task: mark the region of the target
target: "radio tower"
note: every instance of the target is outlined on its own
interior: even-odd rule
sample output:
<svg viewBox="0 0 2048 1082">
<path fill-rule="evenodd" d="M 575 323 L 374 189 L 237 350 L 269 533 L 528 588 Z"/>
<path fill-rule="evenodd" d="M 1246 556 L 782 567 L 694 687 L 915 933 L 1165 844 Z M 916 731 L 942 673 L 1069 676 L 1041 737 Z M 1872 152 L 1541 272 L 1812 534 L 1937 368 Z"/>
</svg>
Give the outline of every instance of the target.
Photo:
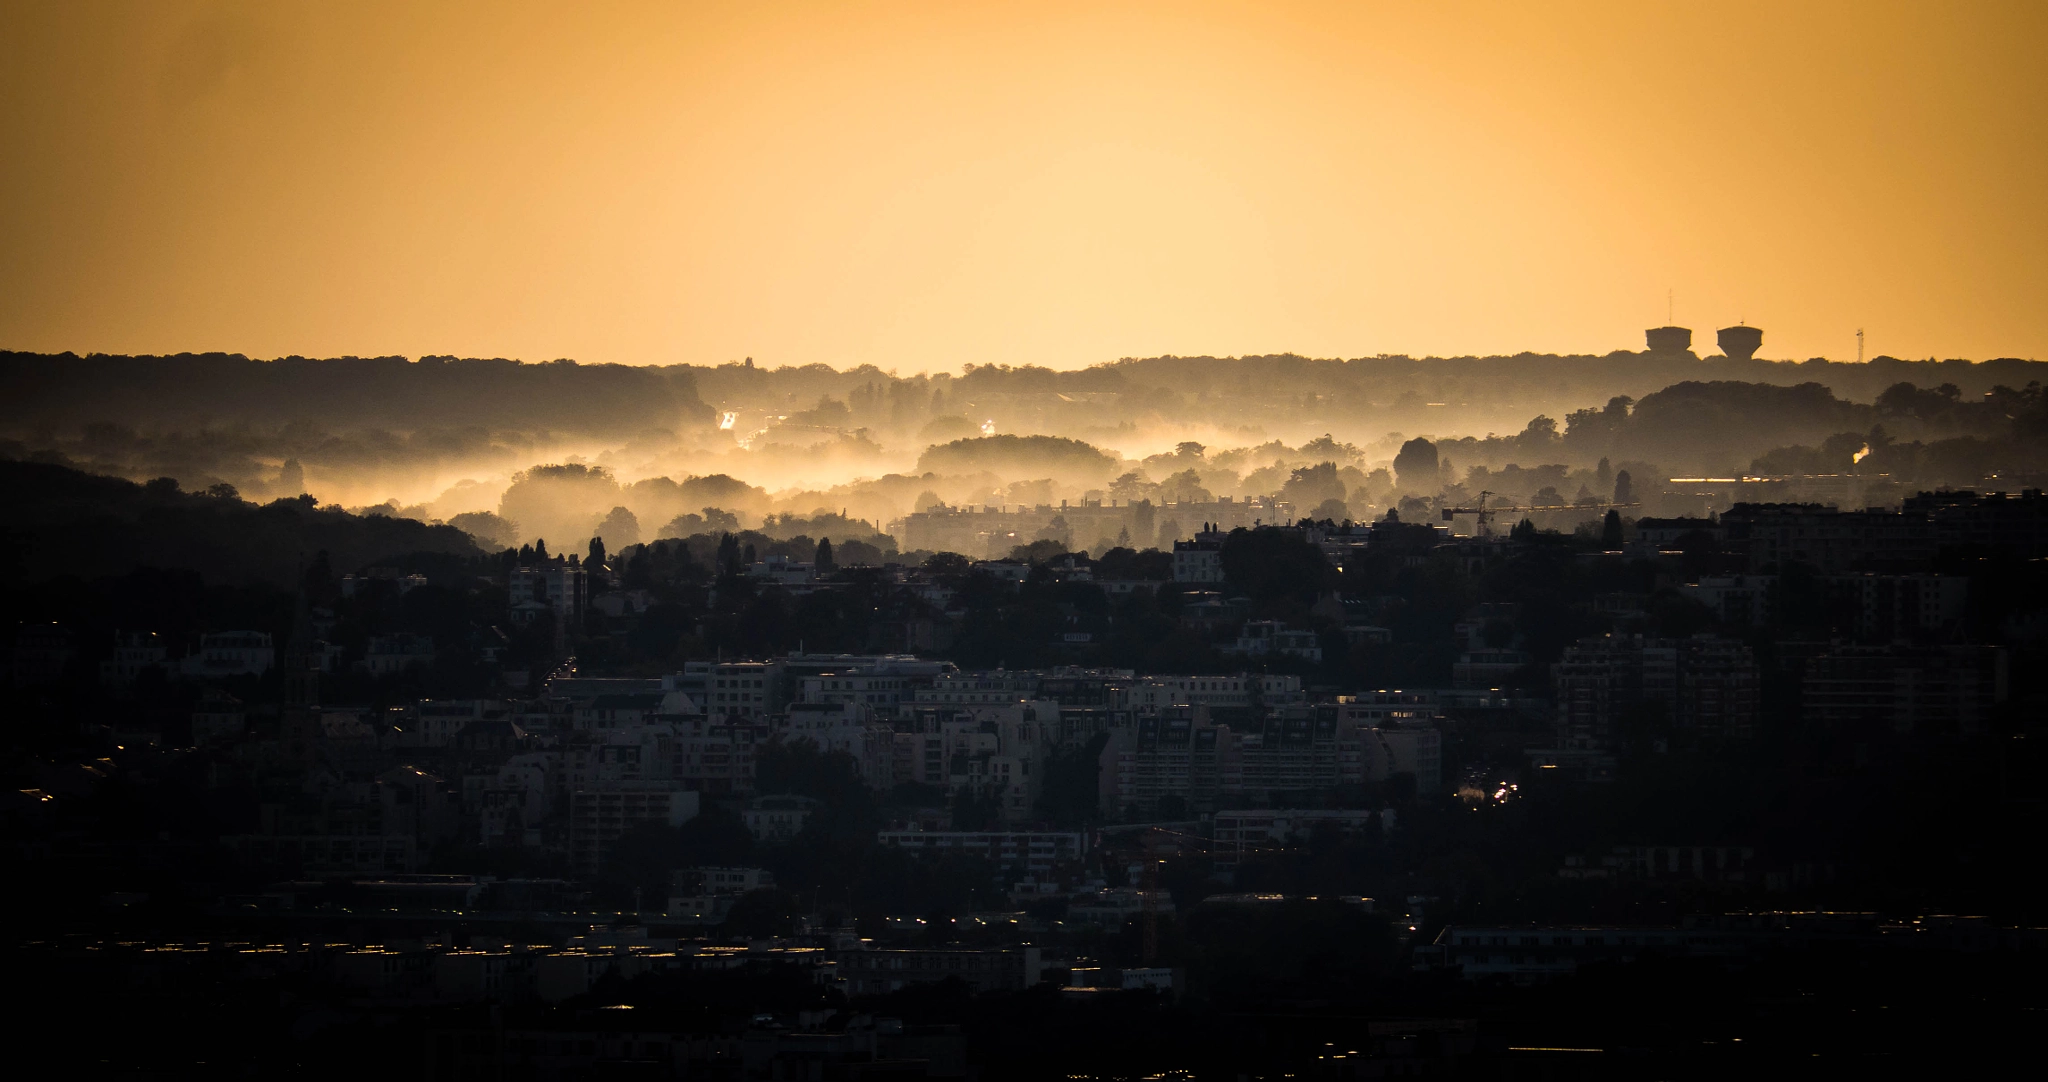
<svg viewBox="0 0 2048 1082">
<path fill-rule="evenodd" d="M 1863 329 L 1859 328 L 1855 335 L 1858 342 L 1857 363 L 1862 363 L 1864 359 L 1864 341 L 1865 333 Z"/>
</svg>

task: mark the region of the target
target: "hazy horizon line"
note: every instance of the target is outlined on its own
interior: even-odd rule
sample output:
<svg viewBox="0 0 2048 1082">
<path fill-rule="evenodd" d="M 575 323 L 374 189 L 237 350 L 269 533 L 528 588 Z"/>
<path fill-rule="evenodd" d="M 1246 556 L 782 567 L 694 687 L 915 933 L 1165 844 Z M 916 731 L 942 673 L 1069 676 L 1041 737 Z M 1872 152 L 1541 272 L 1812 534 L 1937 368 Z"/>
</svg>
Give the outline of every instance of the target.
<svg viewBox="0 0 2048 1082">
<path fill-rule="evenodd" d="M 1383 360 L 1434 361 L 1541 359 L 1605 359 L 1617 356 L 1691 356 L 1698 361 L 1733 360 L 1724 353 L 1689 350 L 1673 353 L 1619 348 L 1602 353 L 1539 352 L 1527 349 L 1511 353 L 1417 354 L 1387 352 L 1349 356 L 1318 356 L 1290 351 L 1213 354 L 1166 353 L 1130 356 L 1069 366 L 1046 363 L 964 362 L 958 366 L 909 369 L 882 366 L 869 361 L 843 365 L 827 361 L 757 363 L 753 357 L 715 361 L 685 361 L 647 362 L 559 357 L 546 360 L 448 353 L 338 353 L 321 356 L 293 353 L 265 357 L 234 350 L 181 350 L 174 352 L 58 351 L 0 348 L 0 354 L 47 357 L 174 359 L 184 357 L 223 357 L 257 363 L 273 363 L 292 360 L 401 360 L 414 365 L 428 360 L 489 361 L 536 367 L 562 363 L 586 367 L 693 368 L 751 367 L 771 372 L 823 367 L 839 374 L 867 369 L 896 378 L 964 373 L 984 368 L 1011 371 L 1035 369 L 1056 372 L 1078 372 L 1136 363 L 1167 360 L 1239 361 L 1292 358 L 1310 362 L 1347 364 Z M 1918 358 L 1881 354 L 1860 361 L 1822 356 L 1803 358 L 1758 356 L 1742 359 L 1749 363 L 1800 365 L 1817 362 L 1845 365 L 1868 365 L 1882 362 L 1980 365 L 2001 362 L 2039 363 L 2037 358 L 2019 356 Z"/>
</svg>

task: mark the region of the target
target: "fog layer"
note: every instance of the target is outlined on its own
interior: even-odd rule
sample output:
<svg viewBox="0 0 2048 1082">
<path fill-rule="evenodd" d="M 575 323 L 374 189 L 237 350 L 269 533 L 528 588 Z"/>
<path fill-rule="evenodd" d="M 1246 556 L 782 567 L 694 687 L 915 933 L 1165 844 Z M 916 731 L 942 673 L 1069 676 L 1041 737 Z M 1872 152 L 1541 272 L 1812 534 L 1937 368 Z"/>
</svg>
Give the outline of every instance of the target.
<svg viewBox="0 0 2048 1082">
<path fill-rule="evenodd" d="M 746 527 L 777 536 L 871 537 L 878 546 L 967 549 L 981 557 L 1038 539 L 1078 548 L 1165 545 L 1211 521 L 1435 515 L 1485 498 L 1568 527 L 1614 501 L 1637 513 L 1707 513 L 1737 498 L 1811 498 L 1853 505 L 1890 503 L 1915 486 L 2027 485 L 2042 467 L 2040 364 L 2030 361 L 1779 362 L 1625 350 L 1604 356 L 1312 359 L 1288 356 L 1129 359 L 1075 371 L 966 365 L 960 373 L 901 377 L 870 367 L 624 366 L 422 357 L 254 360 L 225 354 L 142 357 L 0 354 L 0 452 L 137 480 L 172 477 L 187 491 L 222 490 L 260 501 L 311 494 L 317 503 L 460 527 L 488 549 L 549 540 L 560 550 L 601 535 L 611 547 Z"/>
</svg>

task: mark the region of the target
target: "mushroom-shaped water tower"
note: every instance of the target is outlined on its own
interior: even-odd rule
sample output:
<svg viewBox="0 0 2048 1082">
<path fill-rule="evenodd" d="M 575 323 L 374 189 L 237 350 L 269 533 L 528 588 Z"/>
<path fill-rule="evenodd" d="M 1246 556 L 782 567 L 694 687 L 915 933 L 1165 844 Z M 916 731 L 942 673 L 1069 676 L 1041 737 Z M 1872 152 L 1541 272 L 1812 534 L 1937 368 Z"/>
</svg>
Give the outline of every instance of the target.
<svg viewBox="0 0 2048 1082">
<path fill-rule="evenodd" d="M 1723 354 L 1730 359 L 1741 360 L 1751 360 L 1761 345 L 1762 333 L 1759 328 L 1739 324 L 1735 326 L 1720 329 L 1717 333 L 1717 342 Z"/>
<path fill-rule="evenodd" d="M 1669 352 L 1684 352 L 1690 348 L 1692 331 L 1688 328 L 1671 326 L 1665 326 L 1645 330 L 1647 351 L 1656 353 Z"/>
</svg>

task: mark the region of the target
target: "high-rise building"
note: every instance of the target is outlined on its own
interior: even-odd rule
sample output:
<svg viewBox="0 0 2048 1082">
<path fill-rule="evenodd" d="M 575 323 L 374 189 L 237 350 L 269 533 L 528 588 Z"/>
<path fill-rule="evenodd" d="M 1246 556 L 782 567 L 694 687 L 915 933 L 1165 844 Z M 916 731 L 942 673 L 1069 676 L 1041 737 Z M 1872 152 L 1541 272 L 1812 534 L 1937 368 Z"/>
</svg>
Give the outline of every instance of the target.
<svg viewBox="0 0 2048 1082">
<path fill-rule="evenodd" d="M 1744 737 L 1754 734 L 1760 673 L 1748 648 L 1739 642 L 1708 635 L 1679 640 L 1612 635 L 1583 639 L 1567 650 L 1555 669 L 1560 747 L 1571 750 L 1609 749 L 1622 734 L 1622 722 L 1635 711 L 1661 709 L 1675 732 L 1706 737 Z"/>
<path fill-rule="evenodd" d="M 1801 713 L 1810 721 L 1870 732 L 1900 732 L 1975 733 L 1990 723 L 1996 708 L 2008 698 L 2008 657 L 2004 647 L 1983 645 L 1838 645 L 1806 663 L 1801 690 Z"/>
</svg>

